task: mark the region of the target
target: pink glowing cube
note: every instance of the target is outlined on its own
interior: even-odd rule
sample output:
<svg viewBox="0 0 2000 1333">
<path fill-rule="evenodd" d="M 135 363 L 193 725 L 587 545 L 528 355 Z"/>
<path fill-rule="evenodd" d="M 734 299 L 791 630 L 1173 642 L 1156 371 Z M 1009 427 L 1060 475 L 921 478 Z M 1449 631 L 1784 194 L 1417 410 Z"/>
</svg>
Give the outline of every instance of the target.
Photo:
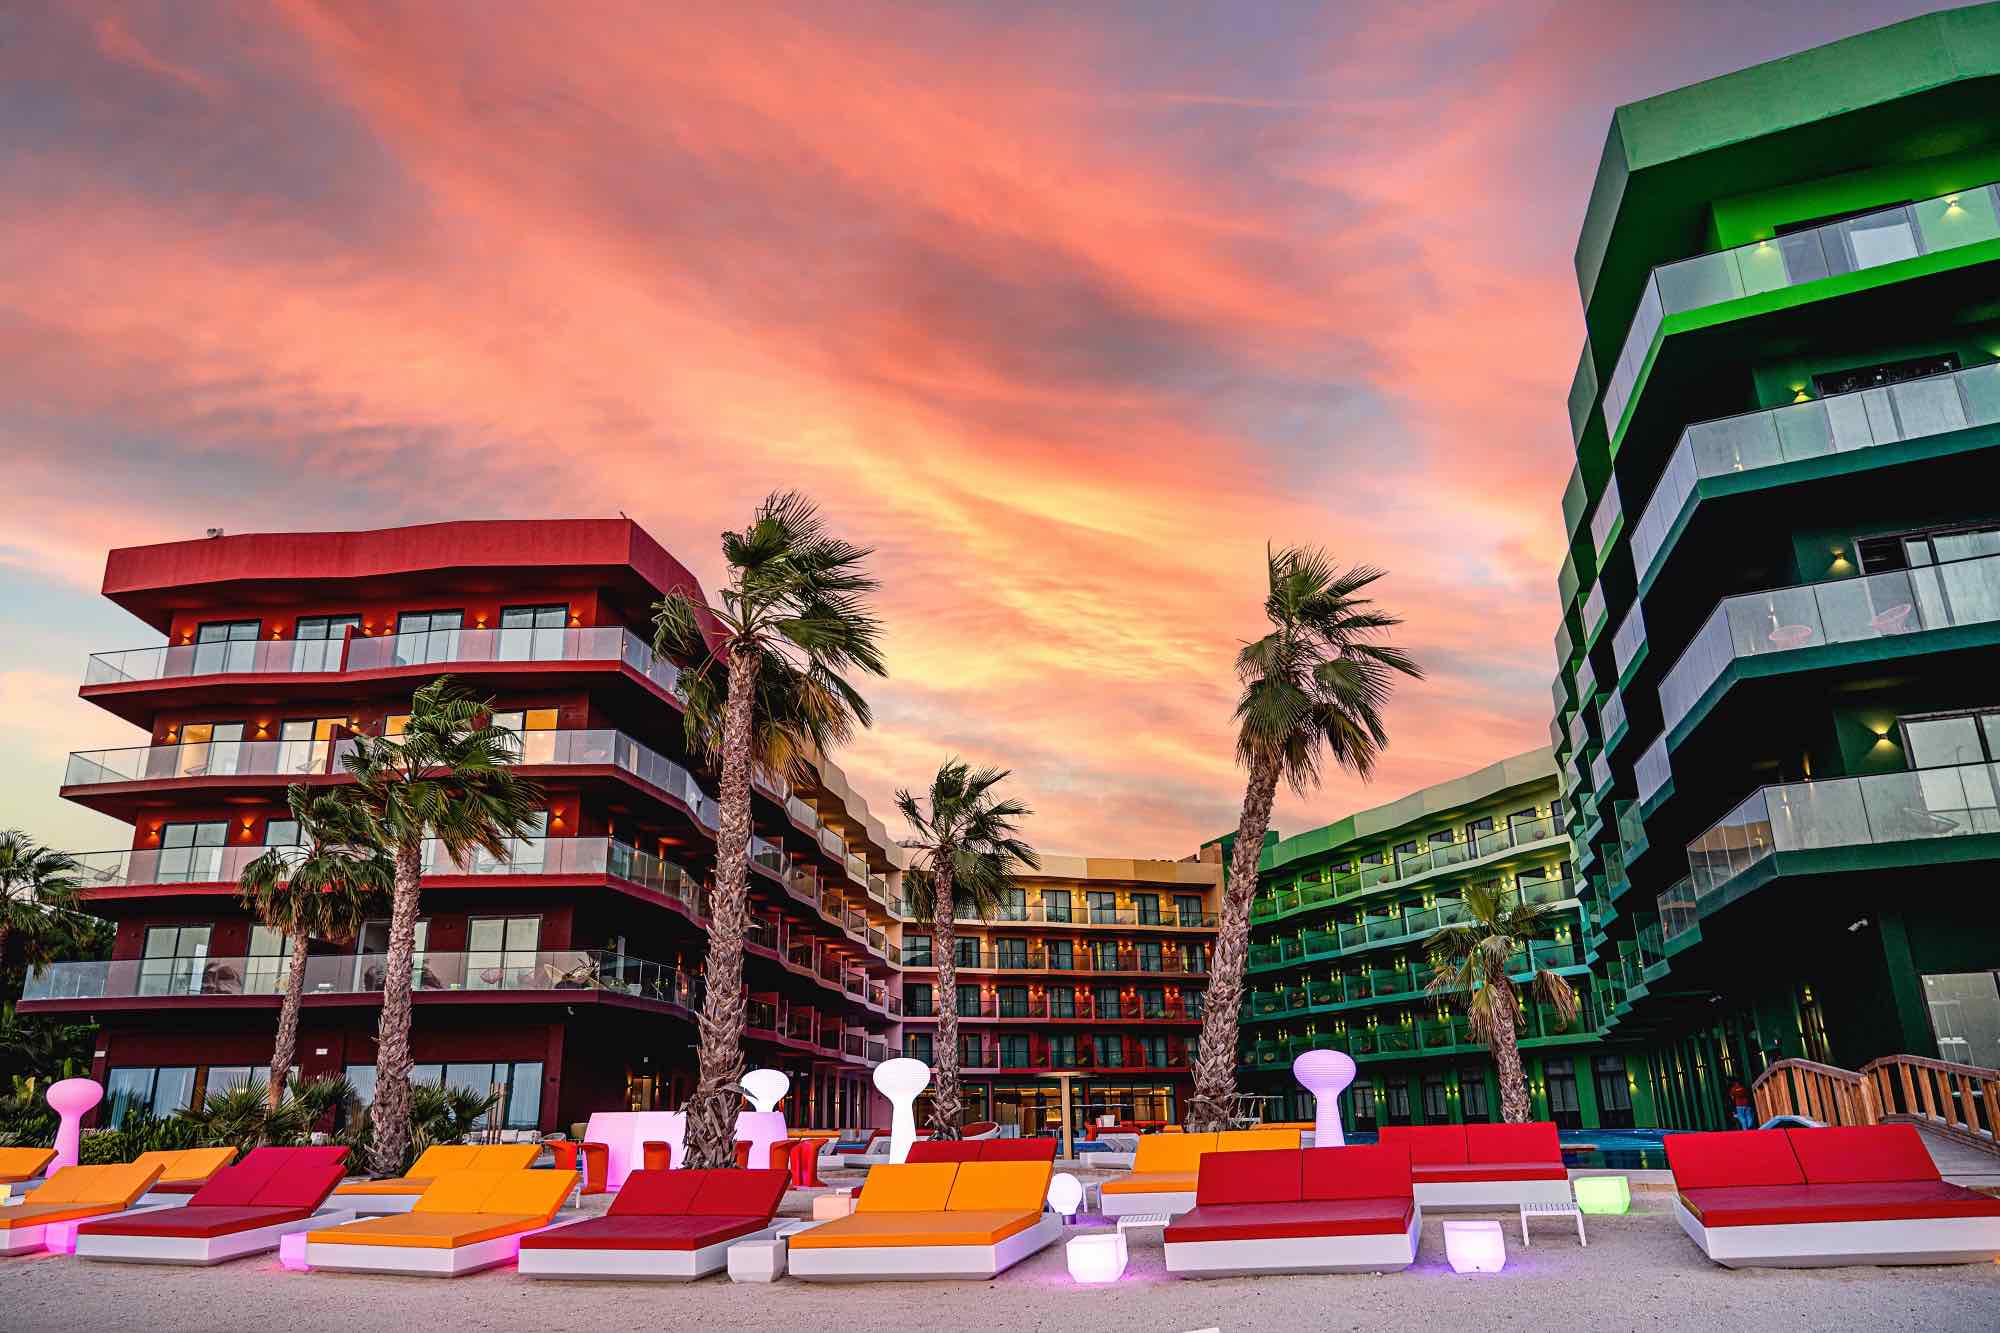
<svg viewBox="0 0 2000 1333">
<path fill-rule="evenodd" d="M 309 1271 L 306 1255 L 307 1240 L 309 1232 L 302 1230 L 281 1235 L 278 1251 L 280 1265 L 287 1270 L 300 1272 Z"/>
</svg>

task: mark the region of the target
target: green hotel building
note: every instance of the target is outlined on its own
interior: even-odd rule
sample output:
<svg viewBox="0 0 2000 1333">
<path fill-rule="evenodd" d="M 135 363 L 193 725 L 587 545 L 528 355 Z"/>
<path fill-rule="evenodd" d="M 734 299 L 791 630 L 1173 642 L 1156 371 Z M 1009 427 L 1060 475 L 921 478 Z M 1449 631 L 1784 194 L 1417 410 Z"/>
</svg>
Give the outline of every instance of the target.
<svg viewBox="0 0 2000 1333">
<path fill-rule="evenodd" d="M 1243 1085 L 1268 1099 L 1260 1108 L 1267 1119 L 1310 1118 L 1311 1102 L 1291 1078 L 1291 1061 L 1308 1048 L 1340 1048 L 1354 1057 L 1360 1072 L 1344 1098 L 1343 1117 L 1350 1128 L 1499 1118 L 1492 1061 L 1458 1009 L 1426 993 L 1429 938 L 1462 918 L 1466 885 L 1488 881 L 1552 910 L 1549 936 L 1514 958 L 1513 975 L 1524 983 L 1535 970 L 1550 969 L 1566 977 L 1579 993 L 1581 1012 L 1572 1023 L 1531 999 L 1519 1019 L 1524 1062 L 1537 1112 L 1568 1128 L 1633 1126 L 1652 1123 L 1651 1087 L 1644 1073 L 1598 1039 L 1607 1010 L 1585 956 L 1586 923 L 1555 761 L 1545 748 L 1520 755 L 1289 839 L 1269 838 L 1262 852 L 1242 1013 Z M 1227 838 L 1214 845 L 1227 857 Z"/>
<path fill-rule="evenodd" d="M 1890 1053 L 2000 1066 L 2000 518 L 2000 4 L 1929 15 L 1626 106 L 1615 112 L 1575 254 L 1587 337 L 1568 402 L 1577 460 L 1562 501 L 1567 536 L 1551 737 L 1560 770 L 1603 1050 L 1638 1051 L 1663 1125 L 1716 1126 L 1726 1115 L 1728 1085 L 1787 1057 L 1851 1069 Z"/>
</svg>

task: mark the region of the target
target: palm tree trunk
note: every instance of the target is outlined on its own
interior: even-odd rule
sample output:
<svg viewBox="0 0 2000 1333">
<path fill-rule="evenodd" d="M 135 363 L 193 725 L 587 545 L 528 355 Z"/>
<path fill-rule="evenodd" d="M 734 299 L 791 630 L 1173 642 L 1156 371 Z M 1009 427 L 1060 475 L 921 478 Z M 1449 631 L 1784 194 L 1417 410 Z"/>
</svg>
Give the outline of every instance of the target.
<svg viewBox="0 0 2000 1333">
<path fill-rule="evenodd" d="M 933 936 L 933 957 L 937 978 L 936 1010 L 938 1019 L 933 1057 L 932 1116 L 933 1138 L 953 1141 L 961 1137 L 962 1103 L 959 1033 L 956 986 L 955 907 L 950 857 L 940 855 L 932 861 L 935 868 Z"/>
<path fill-rule="evenodd" d="M 1489 1004 L 1490 1045 L 1496 1066 L 1503 1123 L 1528 1123 L 1533 1115 L 1518 1043 L 1515 1005 L 1511 989 L 1503 977 L 1489 976 L 1486 983 L 1490 987 L 1499 986 L 1495 1001 Z"/>
<path fill-rule="evenodd" d="M 748 889 L 748 851 L 751 829 L 751 742 L 757 671 L 755 655 L 744 651 L 732 657 L 725 708 L 717 856 L 704 972 L 705 998 L 699 1021 L 699 1079 L 687 1109 L 685 1166 L 696 1170 L 735 1167 L 735 1124 L 742 1103 L 743 1039 L 746 1000 L 743 975 Z"/>
<path fill-rule="evenodd" d="M 301 930 L 295 937 L 287 974 L 267 1088 L 269 1106 L 275 1112 L 282 1098 L 286 1079 L 295 1057 L 304 977 L 310 940 Z"/>
<path fill-rule="evenodd" d="M 1257 886 L 1257 867 L 1273 807 L 1278 776 L 1276 758 L 1259 758 L 1251 765 L 1241 817 L 1225 885 L 1220 922 L 1205 995 L 1200 1054 L 1193 1072 L 1194 1094 L 1188 1106 L 1187 1127 L 1191 1132 L 1211 1132 L 1227 1129 L 1235 1107 L 1237 1087 L 1237 1029 L 1249 935 L 1250 904 Z"/>
<path fill-rule="evenodd" d="M 410 1048 L 415 937 L 420 898 L 421 844 L 412 838 L 396 848 L 392 910 L 384 970 L 382 1007 L 378 1026 L 376 1087 L 370 1115 L 373 1169 L 378 1176 L 398 1176 L 405 1166 L 411 1139 L 410 1077 L 413 1069 Z"/>
</svg>

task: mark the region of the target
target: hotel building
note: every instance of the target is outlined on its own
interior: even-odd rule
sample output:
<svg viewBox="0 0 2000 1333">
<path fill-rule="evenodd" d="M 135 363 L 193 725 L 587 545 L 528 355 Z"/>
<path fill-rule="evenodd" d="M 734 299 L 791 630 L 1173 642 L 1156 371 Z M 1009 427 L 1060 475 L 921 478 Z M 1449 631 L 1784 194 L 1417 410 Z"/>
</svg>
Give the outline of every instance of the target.
<svg viewBox="0 0 2000 1333">
<path fill-rule="evenodd" d="M 1749 1083 L 1772 1059 L 1802 1057 L 1850 1069 L 1892 1052 L 2000 1065 L 2000 902 L 1991 891 L 2000 861 L 2000 185 L 2000 6 L 1986 4 L 1927 16 L 1622 107 L 1615 111 L 1575 256 L 1587 336 L 1569 402 L 1577 459 L 1562 504 L 1567 536 L 1552 722 L 1607 1041 L 1642 1045 L 1657 1074 L 1660 1120 L 1679 1127 L 1721 1124 L 1732 1079 Z"/>
</svg>

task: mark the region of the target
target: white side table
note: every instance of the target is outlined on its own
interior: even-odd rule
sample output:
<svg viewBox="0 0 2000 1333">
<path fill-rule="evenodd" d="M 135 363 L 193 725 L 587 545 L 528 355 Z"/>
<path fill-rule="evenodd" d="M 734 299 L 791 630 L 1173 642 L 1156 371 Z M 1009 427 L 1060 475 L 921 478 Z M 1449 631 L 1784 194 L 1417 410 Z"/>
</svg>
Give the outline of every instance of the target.
<svg viewBox="0 0 2000 1333">
<path fill-rule="evenodd" d="M 1168 1214 L 1128 1214 L 1116 1218 L 1116 1232 L 1121 1235 L 1132 1230 L 1146 1228 L 1164 1228 L 1172 1223 L 1172 1216 Z"/>
<path fill-rule="evenodd" d="M 775 1235 L 736 1242 L 727 1250 L 727 1270 L 730 1280 L 737 1283 L 771 1283 L 788 1273 L 788 1236 L 810 1229 L 815 1223 L 795 1221 L 779 1228 Z"/>
<path fill-rule="evenodd" d="M 1563 1202 L 1525 1202 L 1520 1205 L 1520 1221 L 1524 1247 L 1530 1246 L 1528 1223 L 1529 1217 L 1574 1217 L 1580 1246 L 1587 1247 L 1587 1240 L 1581 1211 L 1573 1199 Z"/>
</svg>

